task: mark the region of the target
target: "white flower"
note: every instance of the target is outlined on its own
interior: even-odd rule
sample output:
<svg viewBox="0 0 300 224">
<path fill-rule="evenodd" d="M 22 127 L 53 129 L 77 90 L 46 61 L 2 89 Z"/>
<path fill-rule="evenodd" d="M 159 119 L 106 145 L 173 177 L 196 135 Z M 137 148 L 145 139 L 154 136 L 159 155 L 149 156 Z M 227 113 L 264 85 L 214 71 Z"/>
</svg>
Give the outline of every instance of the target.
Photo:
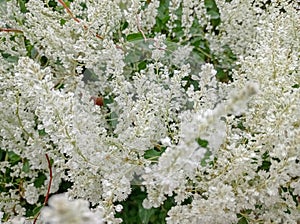
<svg viewBox="0 0 300 224">
<path fill-rule="evenodd" d="M 123 206 L 120 204 L 116 205 L 115 208 L 116 212 L 121 212 L 123 210 Z"/>
<path fill-rule="evenodd" d="M 65 194 L 61 194 L 59 195 L 55 195 L 50 198 L 48 202 L 49 206 L 42 209 L 41 218 L 44 222 L 52 224 L 59 224 L 63 223 L 70 224 L 103 224 L 103 219 L 101 211 L 99 210 L 94 211 L 90 210 L 88 201 L 83 200 L 81 199 L 69 200 Z"/>
<path fill-rule="evenodd" d="M 39 193 L 36 188 L 33 184 L 28 185 L 25 189 L 25 196 L 26 200 L 29 204 L 33 204 L 37 203 L 37 202 L 39 198 Z"/>
</svg>

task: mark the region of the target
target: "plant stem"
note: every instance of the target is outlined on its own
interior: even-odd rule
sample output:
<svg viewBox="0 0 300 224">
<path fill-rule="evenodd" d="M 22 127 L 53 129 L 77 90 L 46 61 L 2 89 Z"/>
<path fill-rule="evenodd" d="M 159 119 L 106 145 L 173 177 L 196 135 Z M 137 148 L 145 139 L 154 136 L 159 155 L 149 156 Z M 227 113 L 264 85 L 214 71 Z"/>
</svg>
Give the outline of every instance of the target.
<svg viewBox="0 0 300 224">
<path fill-rule="evenodd" d="M 0 32 L 10 32 L 19 33 L 23 33 L 23 31 L 17 29 L 11 28 L 0 28 Z"/>
<path fill-rule="evenodd" d="M 51 163 L 49 158 L 48 154 L 45 154 L 47 160 L 49 171 L 50 180 L 49 181 L 47 191 L 43 205 L 43 206 L 47 206 L 46 205 L 48 202 L 49 197 L 50 193 L 51 186 L 53 178 L 52 171 Z M 40 211 L 35 218 L 33 222 L 33 224 L 36 224 L 36 222 L 40 214 Z"/>
</svg>

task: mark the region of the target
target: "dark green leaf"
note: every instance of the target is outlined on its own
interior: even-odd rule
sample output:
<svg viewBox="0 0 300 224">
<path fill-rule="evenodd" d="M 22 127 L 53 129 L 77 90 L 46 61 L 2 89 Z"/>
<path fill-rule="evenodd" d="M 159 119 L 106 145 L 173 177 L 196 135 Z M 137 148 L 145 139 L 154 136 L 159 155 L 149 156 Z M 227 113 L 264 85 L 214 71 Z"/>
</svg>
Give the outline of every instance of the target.
<svg viewBox="0 0 300 224">
<path fill-rule="evenodd" d="M 205 0 L 205 7 L 209 9 L 210 9 L 216 6 L 216 4 L 214 0 Z"/>
<path fill-rule="evenodd" d="M 244 217 L 243 217 L 240 219 L 239 220 L 237 224 L 248 224 L 248 222 L 246 218 Z"/>
<path fill-rule="evenodd" d="M 39 136 L 41 137 L 47 135 L 46 131 L 44 130 L 46 129 L 40 129 L 42 130 L 38 130 Z"/>
<path fill-rule="evenodd" d="M 208 145 L 208 141 L 200 138 L 197 138 L 196 140 L 199 145 L 200 146 L 204 148 L 206 148 Z"/>
<path fill-rule="evenodd" d="M 21 161 L 21 157 L 13 152 L 11 151 L 8 152 L 8 156 L 9 162 L 13 165 L 14 165 Z"/>
<path fill-rule="evenodd" d="M 161 148 L 160 150 L 154 148 L 154 149 L 147 150 L 144 155 L 145 160 L 146 159 L 150 159 L 155 161 L 159 160 L 158 159 L 165 150 L 165 148 Z"/>
<path fill-rule="evenodd" d="M 44 173 L 40 172 L 38 174 L 38 178 L 37 176 L 34 182 L 34 186 L 38 188 L 42 186 L 43 185 L 45 180 L 47 179 Z"/>
<path fill-rule="evenodd" d="M 145 61 L 143 61 L 139 63 L 138 66 L 139 70 L 142 70 L 146 68 L 147 64 Z"/>
</svg>

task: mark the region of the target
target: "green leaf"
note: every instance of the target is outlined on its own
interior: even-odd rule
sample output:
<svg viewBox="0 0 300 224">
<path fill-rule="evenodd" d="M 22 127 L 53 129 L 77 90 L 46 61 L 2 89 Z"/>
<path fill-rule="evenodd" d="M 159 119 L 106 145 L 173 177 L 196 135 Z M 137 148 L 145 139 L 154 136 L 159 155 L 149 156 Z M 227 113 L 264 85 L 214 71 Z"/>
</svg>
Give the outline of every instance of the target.
<svg viewBox="0 0 300 224">
<path fill-rule="evenodd" d="M 220 15 L 217 11 L 213 10 L 209 10 L 208 9 L 207 14 L 210 15 L 211 19 L 219 19 L 220 17 Z"/>
<path fill-rule="evenodd" d="M 143 39 L 143 37 L 141 33 L 132 33 L 134 34 L 129 34 L 126 38 L 127 41 L 134 41 Z"/>
<path fill-rule="evenodd" d="M 138 66 L 139 70 L 141 70 L 146 69 L 147 65 L 148 64 L 144 61 L 143 61 L 139 63 Z"/>
<path fill-rule="evenodd" d="M 241 217 L 243 218 L 239 219 L 238 224 L 248 224 L 248 222 L 246 218 L 245 217 Z"/>
<path fill-rule="evenodd" d="M 139 203 L 138 214 L 140 219 L 142 223 L 143 224 L 148 224 L 151 216 L 155 213 L 155 210 L 153 209 L 148 209 L 142 208 L 144 207 L 140 204 Z"/>
<path fill-rule="evenodd" d="M 52 7 L 53 8 L 57 7 L 57 2 L 54 0 L 50 0 L 48 3 L 49 7 Z"/>
<path fill-rule="evenodd" d="M 34 182 L 34 186 L 37 188 L 39 188 L 45 183 L 43 182 L 47 179 L 44 173 L 40 172 L 38 174 L 38 178 L 37 176 Z"/>
<path fill-rule="evenodd" d="M 229 82 L 230 78 L 231 78 L 228 74 L 228 72 L 226 72 L 222 69 L 218 67 L 217 67 L 216 71 L 217 70 L 216 78 L 221 82 L 225 82 L 225 83 Z"/>
<path fill-rule="evenodd" d="M 262 160 L 263 160 L 261 165 L 258 167 L 257 171 L 262 170 L 264 170 L 268 172 L 269 171 L 272 164 L 270 160 L 270 157 L 268 152 L 265 152 L 262 156 Z"/>
<path fill-rule="evenodd" d="M 201 161 L 201 166 L 204 166 L 202 167 L 206 166 L 208 158 L 209 160 L 211 155 L 212 155 L 211 151 L 207 150 L 204 155 L 203 159 Z"/>
<path fill-rule="evenodd" d="M 21 157 L 13 152 L 11 151 L 9 151 L 8 154 L 8 159 L 11 164 L 14 165 L 21 161 Z"/>
<path fill-rule="evenodd" d="M 243 121 L 239 121 L 237 125 L 237 129 L 238 128 L 242 130 L 246 130 L 246 129 L 243 124 Z"/>
<path fill-rule="evenodd" d="M 18 0 L 18 2 L 20 9 L 22 13 L 26 13 L 27 11 L 25 4 L 26 4 L 26 0 Z"/>
<path fill-rule="evenodd" d="M 19 58 L 16 56 L 11 55 L 7 53 L 3 53 L 1 54 L 4 59 L 9 62 L 13 63 L 17 62 Z"/>
<path fill-rule="evenodd" d="M 119 213 L 116 214 L 116 217 L 118 217 L 122 218 L 124 224 L 131 224 L 136 223 L 141 224 L 139 223 L 146 224 L 163 224 L 165 223 L 165 219 L 170 208 L 175 205 L 175 202 L 173 197 L 168 197 L 167 199 L 161 207 L 148 209 L 143 208 L 142 203 L 144 199 L 145 199 L 147 195 L 145 191 L 142 191 L 140 187 L 136 186 L 133 189 L 131 194 L 126 201 L 120 203 L 123 205 L 123 211 Z"/>
<path fill-rule="evenodd" d="M 38 130 L 39 136 L 41 137 L 47 135 L 46 131 L 44 130 L 46 129 L 40 129 L 42 130 Z"/>
<path fill-rule="evenodd" d="M 62 19 L 60 21 L 60 25 L 63 26 L 67 21 L 68 20 Z"/>
<path fill-rule="evenodd" d="M 162 149 L 158 150 L 154 148 L 146 151 L 145 150 L 144 158 L 146 159 L 150 159 L 155 161 L 159 160 L 158 159 L 165 150 L 165 148 L 160 148 Z"/>
<path fill-rule="evenodd" d="M 214 0 L 205 0 L 205 4 L 206 8 L 210 9 L 216 6 L 216 4 Z"/>
<path fill-rule="evenodd" d="M 114 112 L 112 112 L 110 116 L 111 121 L 111 125 L 113 129 L 115 129 L 118 123 L 118 117 L 116 113 Z"/>
<path fill-rule="evenodd" d="M 208 141 L 200 138 L 197 138 L 196 141 L 198 144 L 200 146 L 204 148 L 207 148 L 208 144 Z"/>
<path fill-rule="evenodd" d="M 34 217 L 36 215 L 37 215 L 43 207 L 43 205 L 42 205 L 35 207 L 32 212 Z"/>
<path fill-rule="evenodd" d="M 24 159 L 23 164 L 22 171 L 26 172 L 24 173 L 29 173 L 30 169 L 30 165 L 28 159 Z"/>
<path fill-rule="evenodd" d="M 7 0 L 0 0 L 0 14 L 4 14 L 3 15 L 7 13 Z"/>
<path fill-rule="evenodd" d="M 4 161 L 6 156 L 6 151 L 0 148 L 0 161 Z"/>
<path fill-rule="evenodd" d="M 137 51 L 132 51 L 128 53 L 125 58 L 125 62 L 128 63 L 133 63 L 137 62 L 141 60 L 141 52 Z"/>
</svg>

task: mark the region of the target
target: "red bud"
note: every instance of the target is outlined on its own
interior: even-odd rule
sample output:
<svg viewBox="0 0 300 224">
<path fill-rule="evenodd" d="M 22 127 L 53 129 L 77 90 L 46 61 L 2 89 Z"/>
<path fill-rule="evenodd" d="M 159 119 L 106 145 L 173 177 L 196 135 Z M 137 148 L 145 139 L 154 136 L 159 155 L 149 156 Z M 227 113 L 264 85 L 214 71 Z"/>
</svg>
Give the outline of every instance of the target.
<svg viewBox="0 0 300 224">
<path fill-rule="evenodd" d="M 104 100 L 103 97 L 97 97 L 93 96 L 89 99 L 94 101 L 94 105 L 101 106 L 105 105 L 104 104 Z"/>
</svg>

